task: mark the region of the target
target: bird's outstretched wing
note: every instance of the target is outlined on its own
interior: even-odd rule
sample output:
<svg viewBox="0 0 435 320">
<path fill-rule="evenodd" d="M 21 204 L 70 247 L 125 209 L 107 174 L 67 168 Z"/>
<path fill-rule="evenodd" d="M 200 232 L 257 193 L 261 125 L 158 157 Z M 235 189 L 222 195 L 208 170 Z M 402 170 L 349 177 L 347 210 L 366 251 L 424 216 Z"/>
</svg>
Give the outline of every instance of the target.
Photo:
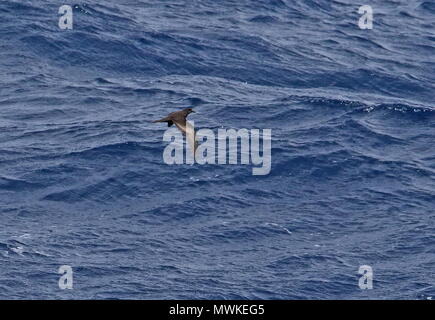
<svg viewBox="0 0 435 320">
<path fill-rule="evenodd" d="M 184 135 L 185 135 L 187 130 L 186 125 L 186 120 L 184 119 L 177 120 L 179 119 L 175 120 L 172 120 L 172 121 L 183 134 Z"/>
<path fill-rule="evenodd" d="M 193 156 L 195 156 L 196 150 L 198 146 L 198 142 L 196 140 L 196 133 L 192 124 L 189 122 L 183 119 L 184 120 L 177 120 L 173 121 L 177 128 L 184 134 L 182 135 L 186 135 L 186 139 L 193 153 Z"/>
</svg>

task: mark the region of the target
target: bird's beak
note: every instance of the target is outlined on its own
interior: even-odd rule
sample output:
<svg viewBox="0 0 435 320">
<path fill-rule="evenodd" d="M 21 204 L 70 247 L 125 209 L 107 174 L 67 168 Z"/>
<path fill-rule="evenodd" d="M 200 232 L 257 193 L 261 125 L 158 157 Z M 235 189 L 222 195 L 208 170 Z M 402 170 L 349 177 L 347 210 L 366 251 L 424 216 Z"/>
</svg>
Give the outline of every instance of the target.
<svg viewBox="0 0 435 320">
<path fill-rule="evenodd" d="M 192 113 L 197 113 L 193 110 L 191 110 Z"/>
</svg>

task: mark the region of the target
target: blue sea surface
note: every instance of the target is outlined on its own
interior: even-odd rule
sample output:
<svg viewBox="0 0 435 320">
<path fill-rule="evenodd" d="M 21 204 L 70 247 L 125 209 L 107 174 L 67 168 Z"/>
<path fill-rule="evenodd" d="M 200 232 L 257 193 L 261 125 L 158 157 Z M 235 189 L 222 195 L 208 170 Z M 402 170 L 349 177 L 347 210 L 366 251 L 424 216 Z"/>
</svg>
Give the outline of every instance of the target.
<svg viewBox="0 0 435 320">
<path fill-rule="evenodd" d="M 435 6 L 434 0 L 371 0 L 366 3 L 349 0 L 138 0 L 73 2 L 46 0 L 0 0 L 0 299 L 432 299 L 435 295 Z M 252 175 L 252 165 L 167 165 L 163 160 L 165 124 L 149 122 L 186 107 L 192 107 L 198 112 L 189 116 L 197 128 L 272 129 L 272 163 L 270 175 Z M 58 25 L 60 5 L 73 5 L 73 30 L 61 30 Z M 373 29 L 360 29 L 358 8 L 365 3 L 373 7 Z M 73 290 L 60 290 L 58 268 L 68 264 L 73 270 Z M 373 289 L 363 290 L 358 286 L 362 264 L 373 269 Z"/>
</svg>

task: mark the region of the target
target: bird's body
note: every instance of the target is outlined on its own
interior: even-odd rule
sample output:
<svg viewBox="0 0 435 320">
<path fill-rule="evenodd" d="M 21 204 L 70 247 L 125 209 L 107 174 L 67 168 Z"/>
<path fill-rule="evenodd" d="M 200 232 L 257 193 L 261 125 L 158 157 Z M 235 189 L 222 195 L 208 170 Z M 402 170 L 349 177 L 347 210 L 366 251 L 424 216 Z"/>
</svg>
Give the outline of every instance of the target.
<svg viewBox="0 0 435 320">
<path fill-rule="evenodd" d="M 155 123 L 162 122 L 166 122 L 168 126 L 169 127 L 175 124 L 180 131 L 184 134 L 186 134 L 186 119 L 189 114 L 194 112 L 191 108 L 187 108 L 180 111 L 173 112 L 171 113 L 167 116 L 166 117 L 159 120 L 153 121 Z"/>
</svg>

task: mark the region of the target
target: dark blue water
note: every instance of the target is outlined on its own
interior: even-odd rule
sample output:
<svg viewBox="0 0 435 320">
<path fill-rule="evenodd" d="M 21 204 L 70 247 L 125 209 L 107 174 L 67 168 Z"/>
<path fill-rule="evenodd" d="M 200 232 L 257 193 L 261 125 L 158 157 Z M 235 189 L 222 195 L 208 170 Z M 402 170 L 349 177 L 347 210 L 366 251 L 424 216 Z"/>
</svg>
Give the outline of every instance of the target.
<svg viewBox="0 0 435 320">
<path fill-rule="evenodd" d="M 429 299 L 435 295 L 435 3 L 431 0 L 372 0 L 365 4 L 349 0 L 131 1 L 108 0 L 74 3 L 74 30 L 60 30 L 58 24 L 60 1 L 0 1 L 0 298 L 147 299 L 173 298 L 190 299 Z M 200 128 L 272 128 L 272 169 L 269 175 L 253 176 L 249 165 L 167 165 L 162 161 L 164 125 L 148 122 L 185 107 L 193 107 L 199 113 L 190 117 Z M 57 271 L 60 265 L 70 265 L 75 273 L 73 290 L 60 290 Z M 373 5 L 374 17 L 373 30 L 360 30 L 358 9 L 361 4 Z M 360 290 L 358 268 L 362 265 L 373 267 L 373 290 Z"/>
</svg>

